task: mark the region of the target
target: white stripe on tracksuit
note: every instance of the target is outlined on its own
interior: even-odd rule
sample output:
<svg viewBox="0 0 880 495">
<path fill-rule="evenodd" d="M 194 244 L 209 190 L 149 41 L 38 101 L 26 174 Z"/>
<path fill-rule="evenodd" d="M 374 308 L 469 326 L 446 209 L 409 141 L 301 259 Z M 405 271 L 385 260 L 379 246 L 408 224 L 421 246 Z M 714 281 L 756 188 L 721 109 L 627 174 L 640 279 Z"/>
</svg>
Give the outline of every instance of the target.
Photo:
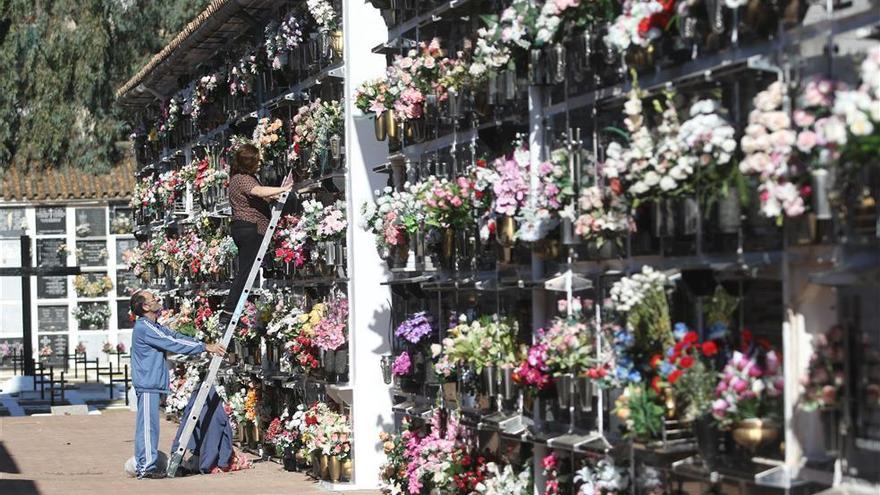
<svg viewBox="0 0 880 495">
<path fill-rule="evenodd" d="M 172 341 L 189 347 L 194 347 L 200 345 L 202 343 L 185 340 L 175 338 L 160 330 L 151 324 L 148 320 L 144 319 L 144 320 L 148 327 L 161 337 Z"/>
<path fill-rule="evenodd" d="M 149 401 L 150 393 L 145 393 L 143 403 L 144 407 L 143 418 L 144 428 L 143 432 L 145 449 L 146 463 L 147 466 L 151 465 L 153 461 L 151 453 L 152 453 L 150 422 L 150 408 Z"/>
</svg>

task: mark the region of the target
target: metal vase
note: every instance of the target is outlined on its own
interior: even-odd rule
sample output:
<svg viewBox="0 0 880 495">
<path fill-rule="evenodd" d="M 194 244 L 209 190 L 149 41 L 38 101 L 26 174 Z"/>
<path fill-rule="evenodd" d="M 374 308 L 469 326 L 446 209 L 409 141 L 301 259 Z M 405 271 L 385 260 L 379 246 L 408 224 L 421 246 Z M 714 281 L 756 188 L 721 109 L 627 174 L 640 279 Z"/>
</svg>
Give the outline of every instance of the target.
<svg viewBox="0 0 880 495">
<path fill-rule="evenodd" d="M 387 131 L 385 113 L 381 115 L 377 115 L 374 119 L 374 128 L 375 136 L 378 141 L 385 141 L 388 135 Z"/>
<path fill-rule="evenodd" d="M 424 117 L 418 119 L 414 119 L 407 122 L 407 137 L 414 142 L 419 143 L 424 141 L 426 136 L 426 126 Z"/>
<path fill-rule="evenodd" d="M 574 387 L 574 375 L 571 373 L 567 373 L 559 376 L 556 381 L 557 395 L 557 399 L 559 407 L 565 409 L 569 408 L 571 404 L 572 395 Z"/>
<path fill-rule="evenodd" d="M 512 247 L 515 242 L 516 222 L 514 217 L 508 215 L 504 215 L 497 219 L 497 239 L 500 245 L 507 248 Z"/>
<path fill-rule="evenodd" d="M 530 84 L 535 85 L 540 85 L 545 83 L 544 70 L 542 56 L 543 53 L 541 49 L 534 48 L 529 51 L 529 66 L 528 64 L 529 80 Z"/>
<path fill-rule="evenodd" d="M 592 389 L 592 380 L 586 376 L 579 376 L 576 380 L 576 392 L 578 399 L 578 407 L 580 411 L 586 413 L 592 411 L 593 402 L 592 401 L 593 396 Z"/>
<path fill-rule="evenodd" d="M 395 141 L 399 140 L 400 132 L 397 119 L 393 111 L 389 110 L 385 112 L 384 111 L 383 115 L 385 122 L 386 131 L 389 138 Z"/>
<path fill-rule="evenodd" d="M 345 375 L 348 371 L 348 350 L 344 348 L 335 350 L 334 370 L 337 375 Z"/>
<path fill-rule="evenodd" d="M 728 192 L 727 196 L 720 198 L 718 204 L 718 228 L 721 233 L 728 234 L 733 234 L 737 233 L 741 225 L 741 205 L 738 190 L 732 187 Z"/>
<path fill-rule="evenodd" d="M 574 222 L 569 218 L 563 218 L 561 224 L 560 228 L 561 232 L 561 241 L 563 245 L 571 246 L 579 244 L 579 240 L 575 233 Z"/>
<path fill-rule="evenodd" d="M 551 47 L 549 52 L 551 77 L 553 83 L 561 83 L 565 81 L 566 73 L 566 47 L 561 43 L 556 43 Z"/>
<path fill-rule="evenodd" d="M 495 365 L 488 365 L 483 368 L 481 376 L 481 383 L 483 391 L 490 397 L 497 395 L 497 377 Z"/>
<path fill-rule="evenodd" d="M 397 191 L 403 191 L 406 180 L 406 162 L 402 157 L 398 158 L 396 157 L 391 159 L 390 164 L 392 175 L 392 184 L 396 192 Z"/>
<path fill-rule="evenodd" d="M 458 118 L 461 114 L 463 110 L 464 97 L 460 90 L 456 90 L 450 89 L 448 92 L 447 102 L 448 106 L 448 112 L 450 117 L 454 119 Z"/>
<path fill-rule="evenodd" d="M 828 220 L 832 218 L 831 207 L 829 199 L 829 190 L 832 182 L 832 177 L 827 169 L 816 169 L 811 172 L 812 194 L 812 204 L 813 210 L 818 220 Z"/>
<path fill-rule="evenodd" d="M 678 206 L 678 212 L 680 216 L 680 222 L 678 222 L 681 229 L 680 233 L 687 236 L 696 234 L 698 230 L 700 220 L 701 222 L 699 205 L 695 197 L 688 197 L 680 200 Z"/>
<path fill-rule="evenodd" d="M 337 134 L 335 134 L 329 138 L 329 142 L 330 152 L 332 157 L 334 161 L 338 161 L 341 156 L 341 137 Z"/>
<path fill-rule="evenodd" d="M 502 72 L 502 76 L 504 93 L 504 99 L 508 101 L 516 99 L 517 95 L 517 79 L 515 70 L 508 69 Z"/>
<path fill-rule="evenodd" d="M 500 98 L 499 96 L 503 88 L 502 85 L 503 84 L 502 79 L 498 77 L 496 72 L 491 72 L 488 78 L 487 85 L 487 101 L 490 105 L 494 105 L 500 103 Z"/>
<path fill-rule="evenodd" d="M 501 369 L 501 396 L 506 401 L 510 401 L 514 399 L 516 395 L 515 383 L 513 379 L 513 368 L 508 366 Z"/>
<path fill-rule="evenodd" d="M 392 382 L 392 374 L 393 356 L 389 355 L 383 355 L 380 360 L 380 364 L 382 372 L 383 380 L 386 385 L 390 385 Z"/>
<path fill-rule="evenodd" d="M 581 52 L 580 61 L 580 71 L 588 71 L 591 67 L 591 60 L 593 53 L 593 48 L 594 38 L 592 29 L 588 28 L 582 33 L 578 39 L 579 44 L 579 48 Z"/>
<path fill-rule="evenodd" d="M 723 10 L 724 4 L 723 0 L 705 0 L 706 13 L 708 17 L 708 21 L 712 32 L 716 34 L 721 34 L 724 30 L 724 15 Z"/>
</svg>

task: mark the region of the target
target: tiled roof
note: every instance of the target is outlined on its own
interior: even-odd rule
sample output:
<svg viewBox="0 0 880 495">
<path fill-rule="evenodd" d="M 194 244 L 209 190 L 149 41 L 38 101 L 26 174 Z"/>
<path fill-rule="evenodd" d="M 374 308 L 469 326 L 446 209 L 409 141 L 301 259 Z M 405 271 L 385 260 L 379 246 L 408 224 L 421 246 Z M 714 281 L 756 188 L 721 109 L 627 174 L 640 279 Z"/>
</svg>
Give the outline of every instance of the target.
<svg viewBox="0 0 880 495">
<path fill-rule="evenodd" d="M 132 77 L 116 91 L 116 99 L 121 106 L 135 107 L 144 106 L 158 97 L 163 98 L 178 90 L 179 79 L 183 76 L 191 78 L 201 74 L 190 73 L 201 64 L 215 57 L 220 49 L 226 46 L 230 40 L 253 27 L 253 23 L 269 18 L 273 9 L 282 4 L 282 0 L 213 0 L 206 9 L 184 27 L 160 52 L 156 54 Z"/>
<path fill-rule="evenodd" d="M 16 166 L 12 166 L 0 174 L 0 201 L 56 201 L 90 199 L 126 199 L 130 197 L 135 185 L 135 171 L 133 161 L 128 158 L 107 173 L 97 175 L 70 167 L 56 168 L 33 168 L 27 172 Z"/>
</svg>

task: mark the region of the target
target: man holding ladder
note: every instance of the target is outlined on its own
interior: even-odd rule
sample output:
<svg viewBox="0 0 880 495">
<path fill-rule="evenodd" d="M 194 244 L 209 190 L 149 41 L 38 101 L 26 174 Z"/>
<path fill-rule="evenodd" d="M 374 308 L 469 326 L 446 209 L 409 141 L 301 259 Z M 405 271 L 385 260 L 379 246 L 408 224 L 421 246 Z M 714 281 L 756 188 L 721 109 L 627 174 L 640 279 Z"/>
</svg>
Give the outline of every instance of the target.
<svg viewBox="0 0 880 495">
<path fill-rule="evenodd" d="M 138 317 L 133 329 L 131 351 L 132 373 L 132 382 L 137 395 L 137 411 L 135 445 L 136 472 L 139 479 L 165 478 L 165 473 L 157 468 L 157 445 L 159 438 L 159 408 L 160 396 L 169 394 L 169 379 L 164 352 L 190 355 L 199 354 L 206 351 L 211 354 L 222 357 L 225 353 L 225 347 L 220 344 L 203 343 L 160 325 L 156 321 L 163 304 L 152 292 L 141 290 L 131 296 L 131 311 Z"/>
</svg>

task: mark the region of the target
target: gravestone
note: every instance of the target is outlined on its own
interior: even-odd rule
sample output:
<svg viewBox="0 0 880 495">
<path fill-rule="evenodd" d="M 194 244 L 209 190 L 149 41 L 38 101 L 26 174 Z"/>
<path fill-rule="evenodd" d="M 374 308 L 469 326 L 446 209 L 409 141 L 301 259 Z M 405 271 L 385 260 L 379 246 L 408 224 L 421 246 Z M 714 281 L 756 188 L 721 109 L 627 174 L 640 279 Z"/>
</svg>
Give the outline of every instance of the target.
<svg viewBox="0 0 880 495">
<path fill-rule="evenodd" d="M 52 335 L 44 334 L 40 334 L 38 338 L 38 348 L 37 352 L 39 356 L 39 360 L 47 366 L 62 366 L 64 362 L 65 353 L 68 349 L 68 334 L 58 334 Z M 44 357 L 40 354 L 46 345 L 53 350 L 52 356 Z"/>
<path fill-rule="evenodd" d="M 59 253 L 59 248 L 66 243 L 63 239 L 36 239 L 36 246 L 37 266 L 53 267 L 66 266 L 66 253 Z"/>
<path fill-rule="evenodd" d="M 143 284 L 142 280 L 135 276 L 133 272 L 129 270 L 117 270 L 116 274 L 117 282 L 116 292 L 118 297 L 128 297 L 136 290 L 140 288 Z"/>
<path fill-rule="evenodd" d="M 129 316 L 130 308 L 130 300 L 118 300 L 117 303 L 117 324 L 119 329 L 129 329 L 133 328 L 134 324 L 131 320 Z"/>
<path fill-rule="evenodd" d="M 103 208 L 77 208 L 75 213 L 76 223 L 76 237 L 101 237 L 107 235 L 106 210 Z"/>
<path fill-rule="evenodd" d="M 66 233 L 66 208 L 62 207 L 35 208 L 36 226 L 36 233 L 39 235 L 58 235 Z"/>
<path fill-rule="evenodd" d="M 67 277 L 61 276 L 37 276 L 37 297 L 40 299 L 48 299 L 67 298 Z"/>
<path fill-rule="evenodd" d="M 17 238 L 22 235 L 27 225 L 24 208 L 0 208 L 0 237 L 15 237 Z"/>
<path fill-rule="evenodd" d="M 67 332 L 69 327 L 69 322 L 68 307 L 65 305 L 47 305 L 37 307 L 37 321 L 39 333 L 62 332 Z"/>
<path fill-rule="evenodd" d="M 138 243 L 136 239 L 117 239 L 116 244 L 116 263 L 121 266 L 125 265 L 124 256 L 126 251 L 130 251 L 137 247 Z"/>
<path fill-rule="evenodd" d="M 76 245 L 78 257 L 77 261 L 80 266 L 91 267 L 95 267 L 106 266 L 107 262 L 107 242 L 102 240 L 100 241 L 77 241 Z"/>
</svg>

